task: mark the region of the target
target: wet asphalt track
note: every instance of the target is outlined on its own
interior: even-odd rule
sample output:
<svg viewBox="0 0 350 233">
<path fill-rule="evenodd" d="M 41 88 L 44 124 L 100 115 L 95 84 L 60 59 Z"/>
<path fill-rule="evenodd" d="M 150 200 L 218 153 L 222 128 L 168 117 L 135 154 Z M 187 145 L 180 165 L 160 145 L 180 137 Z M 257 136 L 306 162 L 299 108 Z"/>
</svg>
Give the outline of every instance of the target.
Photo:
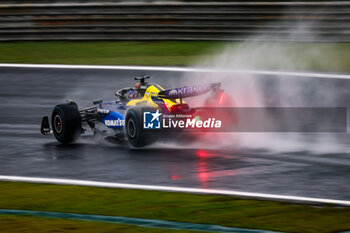
<svg viewBox="0 0 350 233">
<path fill-rule="evenodd" d="M 182 147 L 182 143 L 157 144 L 150 148 L 131 150 L 126 147 L 105 142 L 96 141 L 90 138 L 84 138 L 74 145 L 64 146 L 57 143 L 53 137 L 44 137 L 39 132 L 41 116 L 50 114 L 53 106 L 68 99 L 76 100 L 80 106 L 89 106 L 92 100 L 102 97 L 107 100 L 112 99 L 115 89 L 128 86 L 133 82 L 130 77 L 147 74 L 152 75 L 153 80 L 166 87 L 172 87 L 183 74 L 179 72 L 146 71 L 100 70 L 25 68 L 0 68 L 0 174 L 40 177 L 66 178 L 127 183 L 227 189 L 245 191 L 350 200 L 350 151 L 348 147 L 350 140 L 349 133 L 330 134 L 302 134 L 295 137 L 281 135 L 270 139 L 260 135 L 258 139 L 266 138 L 258 147 L 253 140 L 241 147 L 232 142 L 232 147 L 224 146 L 208 147 L 204 144 Z M 311 104 L 320 103 L 327 105 L 327 99 L 322 99 L 322 91 L 331 92 L 332 100 L 336 100 L 337 106 L 350 106 L 350 80 L 311 80 L 307 82 L 317 82 L 317 90 L 322 90 L 320 94 L 311 95 L 308 99 Z M 267 100 L 272 99 L 275 92 L 269 77 L 263 77 L 269 93 Z M 290 140 L 299 141 L 294 148 Z"/>
</svg>

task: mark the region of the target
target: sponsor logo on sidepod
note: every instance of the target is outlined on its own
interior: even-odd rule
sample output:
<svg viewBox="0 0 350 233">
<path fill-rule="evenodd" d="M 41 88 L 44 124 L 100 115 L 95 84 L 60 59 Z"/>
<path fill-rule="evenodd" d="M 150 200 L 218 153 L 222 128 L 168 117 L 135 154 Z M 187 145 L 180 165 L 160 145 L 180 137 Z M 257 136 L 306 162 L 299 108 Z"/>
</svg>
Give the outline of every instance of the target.
<svg viewBox="0 0 350 233">
<path fill-rule="evenodd" d="M 124 126 L 125 123 L 124 120 L 118 119 L 116 120 L 105 120 L 104 123 L 105 125 L 110 126 Z"/>
</svg>

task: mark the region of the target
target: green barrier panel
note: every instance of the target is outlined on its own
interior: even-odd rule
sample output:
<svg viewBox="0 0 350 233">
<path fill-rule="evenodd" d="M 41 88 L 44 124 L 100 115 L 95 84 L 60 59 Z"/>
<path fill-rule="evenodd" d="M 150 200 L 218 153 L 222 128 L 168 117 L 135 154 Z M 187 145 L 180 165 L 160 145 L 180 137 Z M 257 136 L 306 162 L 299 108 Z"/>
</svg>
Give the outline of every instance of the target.
<svg viewBox="0 0 350 233">
<path fill-rule="evenodd" d="M 0 214 L 13 215 L 33 216 L 40 217 L 44 217 L 66 219 L 93 221 L 105 222 L 112 223 L 117 223 L 135 225 L 143 227 L 160 228 L 166 229 L 183 230 L 188 230 L 208 232 L 233 233 L 276 233 L 278 232 L 271 231 L 251 229 L 236 228 L 217 225 L 200 224 L 192 223 L 170 221 L 150 219 L 136 218 L 113 216 L 94 215 L 53 212 L 38 211 L 18 210 L 4 209 L 0 209 Z"/>
</svg>

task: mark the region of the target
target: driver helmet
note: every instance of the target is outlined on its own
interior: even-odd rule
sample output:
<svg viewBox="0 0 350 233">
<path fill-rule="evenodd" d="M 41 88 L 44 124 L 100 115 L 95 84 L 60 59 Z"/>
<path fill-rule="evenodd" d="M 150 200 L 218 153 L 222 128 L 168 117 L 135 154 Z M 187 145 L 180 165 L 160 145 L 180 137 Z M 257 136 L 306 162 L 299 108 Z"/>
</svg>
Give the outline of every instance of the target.
<svg viewBox="0 0 350 233">
<path fill-rule="evenodd" d="M 133 99 L 138 97 L 138 92 L 135 90 L 130 90 L 127 95 L 128 100 L 129 99 Z"/>
<path fill-rule="evenodd" d="M 138 97 L 139 95 L 138 89 L 140 88 L 141 84 L 142 83 L 138 82 L 136 84 L 135 82 L 134 89 L 135 90 L 130 90 L 127 95 L 128 100 L 129 99 L 133 99 Z"/>
</svg>

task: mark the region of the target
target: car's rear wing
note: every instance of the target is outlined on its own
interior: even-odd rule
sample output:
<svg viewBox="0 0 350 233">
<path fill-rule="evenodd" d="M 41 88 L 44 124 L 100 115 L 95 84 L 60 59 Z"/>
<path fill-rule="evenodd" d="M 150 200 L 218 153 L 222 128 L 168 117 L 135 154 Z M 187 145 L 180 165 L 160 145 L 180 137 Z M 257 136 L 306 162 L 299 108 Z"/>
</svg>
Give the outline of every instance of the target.
<svg viewBox="0 0 350 233">
<path fill-rule="evenodd" d="M 159 92 L 157 97 L 159 98 L 172 99 L 179 99 L 191 97 L 201 95 L 206 93 L 212 90 L 217 90 L 221 87 L 221 83 L 210 83 L 208 84 L 196 85 L 192 86 L 188 86 L 177 88 L 170 89 L 162 91 Z"/>
</svg>

